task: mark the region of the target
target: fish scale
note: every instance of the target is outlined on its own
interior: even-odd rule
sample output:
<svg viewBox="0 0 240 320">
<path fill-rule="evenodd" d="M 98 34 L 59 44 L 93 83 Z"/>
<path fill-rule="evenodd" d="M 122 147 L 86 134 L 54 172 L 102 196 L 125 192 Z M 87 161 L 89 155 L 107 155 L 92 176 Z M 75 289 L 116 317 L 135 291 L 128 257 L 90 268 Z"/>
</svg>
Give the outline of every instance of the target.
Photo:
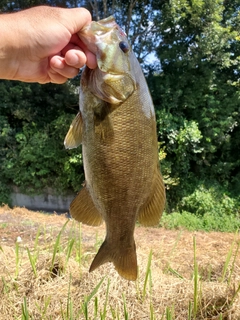
<svg viewBox="0 0 240 320">
<path fill-rule="evenodd" d="M 79 32 L 79 37 L 92 52 L 96 55 L 98 67 L 92 71 L 86 66 L 82 73 L 80 85 L 80 111 L 70 127 L 64 142 L 66 148 L 76 147 L 82 143 L 83 158 L 85 177 L 85 184 L 70 206 L 70 212 L 73 218 L 89 225 L 99 225 L 104 219 L 106 226 L 106 237 L 90 267 L 90 272 L 106 262 L 112 262 L 120 275 L 128 280 L 137 280 L 137 260 L 134 236 L 135 225 L 137 220 L 145 226 L 157 225 L 164 209 L 165 201 L 165 189 L 159 167 L 157 134 L 154 108 L 147 84 L 139 63 L 132 51 L 125 35 L 116 23 L 113 16 L 97 22 L 93 22 Z"/>
</svg>

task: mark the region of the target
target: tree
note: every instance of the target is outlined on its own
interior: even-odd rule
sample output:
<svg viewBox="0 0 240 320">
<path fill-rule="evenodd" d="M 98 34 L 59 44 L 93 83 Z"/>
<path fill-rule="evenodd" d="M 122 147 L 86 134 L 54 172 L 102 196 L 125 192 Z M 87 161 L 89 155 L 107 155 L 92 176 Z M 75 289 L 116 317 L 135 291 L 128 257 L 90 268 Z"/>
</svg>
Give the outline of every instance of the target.
<svg viewBox="0 0 240 320">
<path fill-rule="evenodd" d="M 80 149 L 69 151 L 65 150 L 63 144 L 64 138 L 71 122 L 78 109 L 78 96 L 76 93 L 76 88 L 69 83 L 60 86 L 52 84 L 43 85 L 37 84 L 28 84 L 19 82 L 7 81 L 0 81 L 0 96 L 1 100 L 0 111 L 0 161 L 1 183 L 5 185 L 16 185 L 28 192 L 36 193 L 41 191 L 46 187 L 50 187 L 59 192 L 65 192 L 69 189 L 73 189 L 76 191 L 80 189 L 83 178 L 83 169 Z"/>
<path fill-rule="evenodd" d="M 94 19 L 99 20 L 107 17 L 113 15 L 116 21 L 122 29 L 124 29 L 130 41 L 134 51 L 141 64 L 145 67 L 148 63 L 146 59 L 154 50 L 159 43 L 160 39 L 160 34 L 157 30 L 156 26 L 153 22 L 156 15 L 160 12 L 160 8 L 153 9 L 154 0 L 132 0 L 128 1 L 124 0 L 86 0 L 85 5 L 92 13 Z"/>
<path fill-rule="evenodd" d="M 172 192 L 172 198 L 175 203 L 187 192 L 192 192 L 193 188 L 200 181 L 212 181 L 216 180 L 231 191 L 231 187 L 235 180 L 235 189 L 240 188 L 235 179 L 240 175 L 239 158 L 235 151 L 240 150 L 239 127 L 240 92 L 239 87 L 239 36 L 240 32 L 239 5 L 236 1 L 231 1 L 210 0 L 206 1 L 196 0 L 173 0 L 169 2 L 164 2 L 155 5 L 161 9 L 161 15 L 155 16 L 155 23 L 161 36 L 161 42 L 156 51 L 161 63 L 161 72 L 157 74 L 152 71 L 149 76 L 149 82 L 156 107 L 158 111 L 159 139 L 166 148 L 166 160 L 170 165 L 171 174 L 180 181 L 179 187 Z"/>
</svg>

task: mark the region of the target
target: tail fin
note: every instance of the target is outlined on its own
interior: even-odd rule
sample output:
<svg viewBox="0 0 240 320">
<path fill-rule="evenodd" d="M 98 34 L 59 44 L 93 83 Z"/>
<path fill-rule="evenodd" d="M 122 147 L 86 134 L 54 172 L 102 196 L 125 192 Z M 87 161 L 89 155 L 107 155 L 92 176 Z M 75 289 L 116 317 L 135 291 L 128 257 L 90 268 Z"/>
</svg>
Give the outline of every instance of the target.
<svg viewBox="0 0 240 320">
<path fill-rule="evenodd" d="M 128 280 L 136 280 L 137 276 L 137 260 L 135 243 L 129 248 L 116 249 L 107 243 L 106 239 L 101 246 L 90 267 L 89 272 L 93 271 L 101 265 L 107 262 L 113 262 L 115 268 L 119 274 L 119 275 Z"/>
</svg>

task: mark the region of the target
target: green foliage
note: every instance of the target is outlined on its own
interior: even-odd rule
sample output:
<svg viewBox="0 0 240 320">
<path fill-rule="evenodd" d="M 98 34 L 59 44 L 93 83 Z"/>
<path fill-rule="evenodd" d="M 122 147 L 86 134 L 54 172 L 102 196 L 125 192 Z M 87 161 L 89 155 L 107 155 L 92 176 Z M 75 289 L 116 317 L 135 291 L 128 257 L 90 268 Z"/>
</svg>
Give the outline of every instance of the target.
<svg viewBox="0 0 240 320">
<path fill-rule="evenodd" d="M 212 185 L 208 189 L 204 184 L 200 184 L 193 192 L 193 193 L 183 198 L 178 204 L 177 211 L 170 214 L 165 214 L 162 219 L 161 224 L 168 228 L 177 228 L 182 227 L 191 230 L 219 231 L 228 232 L 234 232 L 240 228 L 240 197 L 233 198 L 224 193 L 223 188 L 217 184 Z"/>
<path fill-rule="evenodd" d="M 6 184 L 1 181 L 0 182 L 0 207 L 2 203 L 3 204 L 11 204 L 11 201 L 10 196 L 11 190 Z"/>
<path fill-rule="evenodd" d="M 57 136 L 58 128 L 54 129 L 61 122 L 58 117 L 57 120 L 52 122 L 50 126 L 39 131 L 38 132 L 34 126 L 28 125 L 24 126 L 22 132 L 15 135 L 16 141 L 16 147 L 14 151 L 4 159 L 2 165 L 3 165 L 2 172 L 12 183 L 20 187 L 25 188 L 28 186 L 28 192 L 40 191 L 47 186 L 50 186 L 59 191 L 63 191 L 71 186 L 74 187 L 78 184 L 79 188 L 82 181 L 82 161 L 80 153 L 80 149 L 74 152 L 67 152 L 63 146 L 63 135 Z M 60 128 L 67 132 L 69 124 L 66 124 Z M 71 184 L 70 179 L 75 177 L 73 184 Z M 66 116 L 66 119 L 69 119 L 68 123 L 71 123 L 70 118 Z M 80 165 L 80 171 L 78 174 L 77 170 Z M 73 173 L 74 169 L 75 176 Z"/>
<path fill-rule="evenodd" d="M 198 127 L 197 122 L 193 120 L 189 121 L 185 119 L 180 119 L 167 112 L 167 111 L 163 109 L 161 110 L 157 110 L 157 122 L 159 137 L 160 142 L 161 140 L 161 145 L 165 146 L 166 154 L 166 161 L 170 162 L 172 175 L 178 178 L 184 175 L 184 176 L 190 172 L 191 166 L 191 162 L 197 160 L 197 154 L 201 153 L 202 151 L 201 143 L 202 135 Z M 163 168 L 165 164 L 163 160 Z"/>
<path fill-rule="evenodd" d="M 25 192 L 30 193 L 35 193 L 42 192 L 43 189 L 50 187 L 56 191 L 63 193 L 70 189 L 76 191 L 80 189 L 83 178 L 83 169 L 82 164 L 81 149 L 66 151 L 63 145 L 64 138 L 71 122 L 78 109 L 78 95 L 75 94 L 76 88 L 69 83 L 61 86 L 50 84 L 42 86 L 38 84 L 28 84 L 6 81 L 0 81 L 0 95 L 2 103 L 0 106 L 1 113 L 0 122 L 0 160 L 1 184 L 0 188 L 6 191 L 0 193 L 1 202 L 9 202 L 7 187 L 12 185 L 16 185 Z"/>
<path fill-rule="evenodd" d="M 201 184 L 194 191 L 194 192 L 188 196 L 182 198 L 182 199 L 178 206 L 180 212 L 184 210 L 197 215 L 202 216 L 206 214 L 221 216 L 225 214 L 230 216 L 233 215 L 239 217 L 240 213 L 240 198 L 232 198 L 225 194 L 223 188 L 216 184 L 208 188 Z"/>
<path fill-rule="evenodd" d="M 182 212 L 173 212 L 170 214 L 165 213 L 161 220 L 160 225 L 168 229 L 186 229 L 190 231 L 199 230 L 209 231 L 234 232 L 240 228 L 240 218 L 233 215 L 230 216 L 225 214 L 221 216 L 214 216 L 210 214 L 205 215 L 200 217 L 188 212 L 184 211 Z"/>
<path fill-rule="evenodd" d="M 182 198 L 192 194 L 193 190 L 198 186 L 199 181 L 208 181 L 211 185 L 215 180 L 224 187 L 223 193 L 231 194 L 234 198 L 240 192 L 239 176 L 240 172 L 240 164 L 239 153 L 235 150 L 240 150 L 239 127 L 240 90 L 239 81 L 239 60 L 240 54 L 239 35 L 240 31 L 239 14 L 239 6 L 237 1 L 225 2 L 213 0 L 205 1 L 174 0 L 169 2 L 162 2 L 158 5 L 162 12 L 154 18 L 163 39 L 156 51 L 162 66 L 157 70 L 154 66 L 149 69 L 148 78 L 149 87 L 157 110 L 158 136 L 166 156 L 162 163 L 163 173 L 178 181 L 178 185 L 168 187 L 168 205 L 170 210 L 175 210 Z"/>
</svg>

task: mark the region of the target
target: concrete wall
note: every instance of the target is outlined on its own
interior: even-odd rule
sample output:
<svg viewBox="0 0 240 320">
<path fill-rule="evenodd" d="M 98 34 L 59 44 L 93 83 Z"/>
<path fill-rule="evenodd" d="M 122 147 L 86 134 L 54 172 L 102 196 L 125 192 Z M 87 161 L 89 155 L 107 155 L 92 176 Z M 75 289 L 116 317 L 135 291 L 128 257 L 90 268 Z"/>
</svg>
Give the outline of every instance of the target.
<svg viewBox="0 0 240 320">
<path fill-rule="evenodd" d="M 39 210 L 49 212 L 54 212 L 61 213 L 66 212 L 70 209 L 69 208 L 71 202 L 75 196 L 76 195 L 60 196 L 59 196 L 48 194 L 39 195 L 31 196 L 24 194 L 18 191 L 16 191 L 11 194 L 12 205 L 15 206 L 26 207 L 27 209 L 34 210 Z"/>
</svg>

